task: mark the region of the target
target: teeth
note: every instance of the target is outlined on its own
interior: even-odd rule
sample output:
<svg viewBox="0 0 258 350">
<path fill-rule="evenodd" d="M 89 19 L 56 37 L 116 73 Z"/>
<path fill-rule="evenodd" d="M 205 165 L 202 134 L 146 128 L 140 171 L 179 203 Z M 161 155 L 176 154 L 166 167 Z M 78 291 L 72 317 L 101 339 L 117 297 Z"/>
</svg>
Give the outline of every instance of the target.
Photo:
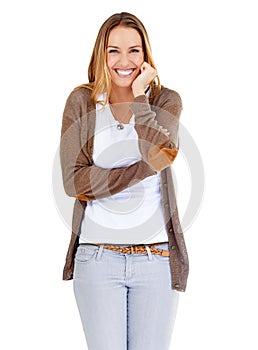
<svg viewBox="0 0 258 350">
<path fill-rule="evenodd" d="M 116 71 L 118 75 L 125 76 L 129 76 L 131 73 L 132 75 L 133 69 L 127 70 L 119 70 L 117 69 Z"/>
</svg>

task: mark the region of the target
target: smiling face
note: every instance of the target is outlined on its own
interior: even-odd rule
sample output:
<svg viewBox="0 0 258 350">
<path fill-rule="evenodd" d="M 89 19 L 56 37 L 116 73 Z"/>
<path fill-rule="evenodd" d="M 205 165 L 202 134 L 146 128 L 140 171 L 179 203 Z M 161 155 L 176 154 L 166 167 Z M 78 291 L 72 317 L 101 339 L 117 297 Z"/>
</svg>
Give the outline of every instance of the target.
<svg viewBox="0 0 258 350">
<path fill-rule="evenodd" d="M 117 26 L 111 30 L 108 40 L 107 51 L 107 64 L 111 78 L 112 83 L 112 87 L 126 88 L 131 87 L 134 80 L 140 73 L 140 68 L 144 61 L 144 54 L 142 46 L 142 42 L 140 34 L 135 29 L 128 27 L 121 26 Z"/>
</svg>

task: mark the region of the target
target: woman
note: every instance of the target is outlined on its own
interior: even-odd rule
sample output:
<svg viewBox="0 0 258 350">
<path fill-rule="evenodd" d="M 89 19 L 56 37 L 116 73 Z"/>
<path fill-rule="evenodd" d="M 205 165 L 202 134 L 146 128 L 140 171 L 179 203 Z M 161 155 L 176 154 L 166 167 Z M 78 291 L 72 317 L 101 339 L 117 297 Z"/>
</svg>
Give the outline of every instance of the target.
<svg viewBox="0 0 258 350">
<path fill-rule="evenodd" d="M 177 308 L 179 291 L 185 291 L 188 272 L 188 258 L 179 221 L 171 171 L 171 166 L 178 152 L 178 125 L 182 106 L 180 97 L 177 92 L 161 86 L 152 57 L 148 36 L 142 23 L 133 15 L 125 12 L 113 15 L 104 22 L 97 37 L 88 69 L 89 83 L 75 88 L 69 96 L 64 110 L 60 153 L 64 187 L 67 194 L 76 198 L 73 215 L 72 233 L 63 274 L 63 280 L 74 279 L 74 290 L 89 350 L 136 350 L 150 349 L 168 350 Z"/>
</svg>

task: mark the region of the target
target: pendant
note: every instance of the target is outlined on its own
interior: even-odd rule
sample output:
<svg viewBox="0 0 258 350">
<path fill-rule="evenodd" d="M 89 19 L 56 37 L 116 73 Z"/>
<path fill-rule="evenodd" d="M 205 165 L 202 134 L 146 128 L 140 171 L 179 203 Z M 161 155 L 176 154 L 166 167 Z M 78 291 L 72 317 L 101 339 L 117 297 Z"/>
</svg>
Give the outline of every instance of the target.
<svg viewBox="0 0 258 350">
<path fill-rule="evenodd" d="M 123 130 L 124 129 L 124 125 L 122 123 L 118 123 L 117 128 L 119 130 Z"/>
</svg>

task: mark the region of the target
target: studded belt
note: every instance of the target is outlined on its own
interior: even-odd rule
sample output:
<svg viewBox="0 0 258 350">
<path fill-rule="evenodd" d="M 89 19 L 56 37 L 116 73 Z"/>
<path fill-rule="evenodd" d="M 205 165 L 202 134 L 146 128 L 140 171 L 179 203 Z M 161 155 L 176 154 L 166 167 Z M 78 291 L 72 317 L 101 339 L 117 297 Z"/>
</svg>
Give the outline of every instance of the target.
<svg viewBox="0 0 258 350">
<path fill-rule="evenodd" d="M 146 248 L 145 245 L 135 245 L 123 247 L 121 247 L 113 245 L 105 244 L 103 247 L 103 248 L 119 252 L 129 254 L 146 254 L 148 253 Z M 154 244 L 147 244 L 149 247 L 152 254 L 158 254 L 164 256 L 169 256 L 170 254 L 171 253 L 167 250 L 159 249 L 154 249 L 155 245 L 158 245 L 162 243 L 156 243 Z M 101 244 L 92 244 L 100 247 Z"/>
</svg>

